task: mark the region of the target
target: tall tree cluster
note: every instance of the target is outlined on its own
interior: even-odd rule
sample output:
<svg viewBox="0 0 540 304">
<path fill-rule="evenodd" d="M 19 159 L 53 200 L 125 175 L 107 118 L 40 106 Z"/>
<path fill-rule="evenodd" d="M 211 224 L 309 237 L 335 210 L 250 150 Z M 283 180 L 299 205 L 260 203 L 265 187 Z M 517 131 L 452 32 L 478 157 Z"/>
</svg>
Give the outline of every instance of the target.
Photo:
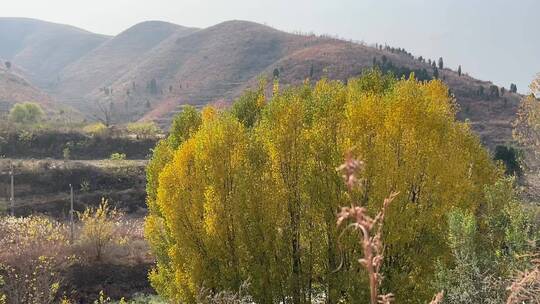
<svg viewBox="0 0 540 304">
<path fill-rule="evenodd" d="M 149 276 L 152 284 L 160 294 L 173 302 L 195 303 L 198 288 L 204 287 L 213 290 L 236 290 L 246 279 L 251 281 L 250 293 L 257 303 L 310 303 L 316 295 L 328 303 L 348 302 L 365 303 L 370 295 L 363 268 L 356 261 L 361 255 L 355 243 L 355 237 L 344 235 L 336 228 L 336 215 L 341 207 L 358 201 L 372 214 L 376 213 L 385 197 L 391 192 L 400 191 L 399 195 L 389 208 L 383 233 L 385 248 L 383 289 L 393 292 L 400 303 L 415 303 L 427 300 L 435 291 L 431 283 L 434 279 L 437 261 L 449 261 L 453 258 L 446 239 L 446 214 L 455 208 L 477 215 L 483 215 L 484 186 L 494 183 L 500 173 L 467 125 L 455 120 L 456 105 L 448 93 L 448 88 L 440 81 L 419 82 L 413 78 L 398 80 L 374 70 L 346 83 L 326 80 L 274 92 L 271 98 L 266 96 L 264 87 L 246 93 L 228 110 L 224 111 L 209 107 L 200 112 L 188 107 L 176 118 L 169 137 L 158 144 L 147 170 L 149 215 L 146 220 L 146 236 L 158 262 Z M 366 163 L 359 175 L 363 190 L 348 194 L 336 169 L 347 152 Z M 478 229 L 485 227 L 480 216 Z"/>
</svg>

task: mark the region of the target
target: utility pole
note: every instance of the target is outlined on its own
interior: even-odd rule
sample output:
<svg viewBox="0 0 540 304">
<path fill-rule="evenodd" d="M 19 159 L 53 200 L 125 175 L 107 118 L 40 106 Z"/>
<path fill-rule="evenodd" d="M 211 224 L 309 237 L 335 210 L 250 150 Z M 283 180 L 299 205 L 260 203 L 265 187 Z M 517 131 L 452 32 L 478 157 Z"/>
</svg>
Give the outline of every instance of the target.
<svg viewBox="0 0 540 304">
<path fill-rule="evenodd" d="M 14 175 L 13 163 L 11 161 L 10 163 L 10 169 L 9 173 L 10 177 L 10 200 L 11 216 L 14 216 Z"/>
<path fill-rule="evenodd" d="M 72 184 L 69 184 L 70 188 L 70 241 L 72 245 L 74 241 L 74 199 L 73 188 Z"/>
</svg>

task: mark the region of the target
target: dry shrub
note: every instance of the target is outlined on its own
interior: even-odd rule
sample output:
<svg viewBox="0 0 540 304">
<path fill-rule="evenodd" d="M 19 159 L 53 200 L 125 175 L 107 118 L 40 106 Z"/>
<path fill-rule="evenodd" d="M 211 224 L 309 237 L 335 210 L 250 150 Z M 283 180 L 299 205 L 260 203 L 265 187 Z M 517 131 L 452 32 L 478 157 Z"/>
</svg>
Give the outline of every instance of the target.
<svg viewBox="0 0 540 304">
<path fill-rule="evenodd" d="M 507 300 L 507 304 L 532 303 L 540 303 L 540 259 L 533 259 L 533 266 L 530 270 L 518 273 L 514 281 L 508 289 L 510 292 L 509 296 Z"/>
<path fill-rule="evenodd" d="M 114 208 L 110 208 L 107 200 L 103 199 L 102 200 L 98 207 L 87 207 L 83 212 L 78 214 L 78 217 L 80 221 L 80 226 L 78 246 L 81 256 L 87 259 L 95 261 L 102 261 L 104 255 L 116 237 L 117 227 L 117 221 L 121 218 L 122 214 Z"/>
<path fill-rule="evenodd" d="M 109 251 L 111 261 L 115 263 L 128 264 L 142 264 L 153 260 L 151 256 L 147 242 L 144 237 L 144 219 L 136 218 L 120 217 L 115 223 L 115 236 Z"/>
<path fill-rule="evenodd" d="M 98 207 L 90 208 L 79 214 L 80 222 L 77 226 L 76 242 L 72 247 L 69 243 L 69 226 L 53 219 L 42 216 L 32 216 L 24 218 L 6 217 L 0 218 L 0 304 L 7 303 L 40 303 L 52 303 L 59 299 L 58 290 L 62 288 L 63 282 L 62 277 L 73 263 L 84 262 L 104 262 L 137 264 L 150 261 L 149 251 L 143 236 L 143 228 L 142 219 L 131 219 L 123 217 L 122 213 L 110 208 L 104 199 Z"/>
<path fill-rule="evenodd" d="M 106 262 L 116 264 L 139 264 L 151 260 L 150 253 L 144 237 L 143 226 L 143 219 L 135 219 L 126 217 L 123 213 L 109 206 L 107 200 L 103 199 L 101 203 L 98 207 L 87 207 L 84 212 L 79 213 L 79 230 L 78 235 L 77 248 L 79 255 L 88 262 Z"/>
<path fill-rule="evenodd" d="M 444 294 L 443 293 L 442 291 L 440 292 L 435 295 L 434 296 L 431 302 L 429 303 L 432 304 L 437 304 L 442 303 Z"/>
<path fill-rule="evenodd" d="M 0 271 L 4 283 L 1 289 L 5 295 L 8 303 L 53 303 L 61 283 L 61 273 L 74 259 L 69 250 L 67 229 L 64 225 L 45 217 L 39 216 L 32 216 L 24 218 L 7 217 L 0 219 L 0 258 Z"/>
</svg>

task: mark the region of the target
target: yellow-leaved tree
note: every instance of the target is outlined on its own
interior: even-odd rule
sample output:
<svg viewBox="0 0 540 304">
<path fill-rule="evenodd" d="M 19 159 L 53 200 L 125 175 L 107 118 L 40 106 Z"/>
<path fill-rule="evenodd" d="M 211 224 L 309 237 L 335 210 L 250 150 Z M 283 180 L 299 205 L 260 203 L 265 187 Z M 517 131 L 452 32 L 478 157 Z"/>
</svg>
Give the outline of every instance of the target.
<svg viewBox="0 0 540 304">
<path fill-rule="evenodd" d="M 455 120 L 456 105 L 441 81 L 419 82 L 413 78 L 397 80 L 378 71 L 368 71 L 361 78 L 349 80 L 346 85 L 337 81 L 322 80 L 313 86 L 307 84 L 274 91 L 271 98 L 264 97 L 264 89 L 248 92 L 237 101 L 230 111 L 204 110 L 201 118 L 192 120 L 190 128 L 173 129 L 168 139 L 158 144 L 148 170 L 148 201 L 150 213 L 146 225 L 146 235 L 157 258 L 157 264 L 149 278 L 158 292 L 172 301 L 193 303 L 199 289 L 203 287 L 215 291 L 236 289 L 248 278 L 251 284 L 249 292 L 257 303 L 305 303 L 321 298 L 329 303 L 367 303 L 369 288 L 357 260 L 360 255 L 353 236 L 340 236 L 335 220 L 340 206 L 359 201 L 374 215 L 390 192 L 401 192 L 390 207 L 384 228 L 384 282 L 381 288 L 395 293 L 399 302 L 416 303 L 430 299 L 434 292 L 429 282 L 434 278 L 436 261 L 451 259 L 446 240 L 446 214 L 455 207 L 477 214 L 482 212 L 483 186 L 492 184 L 500 173 L 467 125 Z M 347 151 L 365 163 L 365 169 L 358 174 L 362 184 L 361 190 L 348 195 L 337 169 Z M 170 143 L 172 138 L 183 138 L 181 142 Z"/>
</svg>

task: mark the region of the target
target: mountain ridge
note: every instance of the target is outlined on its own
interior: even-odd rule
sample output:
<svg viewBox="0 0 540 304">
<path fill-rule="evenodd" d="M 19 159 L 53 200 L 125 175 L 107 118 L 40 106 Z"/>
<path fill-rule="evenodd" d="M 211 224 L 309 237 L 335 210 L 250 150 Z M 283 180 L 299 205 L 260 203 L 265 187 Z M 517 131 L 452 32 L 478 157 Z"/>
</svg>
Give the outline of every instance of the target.
<svg viewBox="0 0 540 304">
<path fill-rule="evenodd" d="M 511 122 L 519 103 L 520 95 L 503 91 L 489 82 L 481 81 L 447 68 L 436 69 L 423 59 L 415 57 L 403 49 L 368 45 L 325 36 L 293 34 L 251 21 L 230 20 L 202 29 L 184 27 L 167 22 L 151 21 L 136 24 L 118 35 L 105 39 L 99 44 L 62 67 L 52 88 L 42 86 L 46 79 L 36 82 L 40 87 L 45 88 L 61 103 L 73 105 L 85 113 L 93 110 L 96 103 L 111 103 L 117 122 L 139 120 L 154 120 L 166 127 L 174 114 L 181 111 L 183 105 L 190 104 L 201 107 L 207 104 L 219 102 L 229 104 L 245 89 L 257 85 L 260 77 L 272 78 L 276 71 L 283 86 L 301 83 L 307 78 L 317 80 L 325 77 L 344 81 L 361 73 L 375 64 L 384 70 L 407 76 L 411 71 L 423 79 L 431 79 L 437 73 L 455 95 L 460 106 L 459 118 L 471 120 L 471 126 L 488 146 L 511 142 Z"/>
<path fill-rule="evenodd" d="M 174 34 L 181 33 L 188 33 L 197 29 L 189 28 L 166 22 L 158 21 L 147 21 L 137 24 L 131 27 L 105 42 L 80 58 L 65 68 L 60 73 L 60 80 L 54 91 L 61 96 L 66 96 L 70 97 L 78 95 L 84 96 L 102 88 L 109 86 L 110 82 L 121 76 L 128 67 L 132 63 L 142 59 L 145 54 L 150 51 L 165 39 Z M 85 75 L 81 71 L 89 71 Z"/>
<path fill-rule="evenodd" d="M 77 27 L 27 18 L 18 18 L 0 17 L 0 41 L 4 42 L 0 46 L 0 57 L 10 61 L 19 66 L 27 78 L 40 87 L 45 88 L 55 82 L 59 72 L 66 66 L 84 54 L 110 38 L 109 36 L 95 34 Z"/>
</svg>

